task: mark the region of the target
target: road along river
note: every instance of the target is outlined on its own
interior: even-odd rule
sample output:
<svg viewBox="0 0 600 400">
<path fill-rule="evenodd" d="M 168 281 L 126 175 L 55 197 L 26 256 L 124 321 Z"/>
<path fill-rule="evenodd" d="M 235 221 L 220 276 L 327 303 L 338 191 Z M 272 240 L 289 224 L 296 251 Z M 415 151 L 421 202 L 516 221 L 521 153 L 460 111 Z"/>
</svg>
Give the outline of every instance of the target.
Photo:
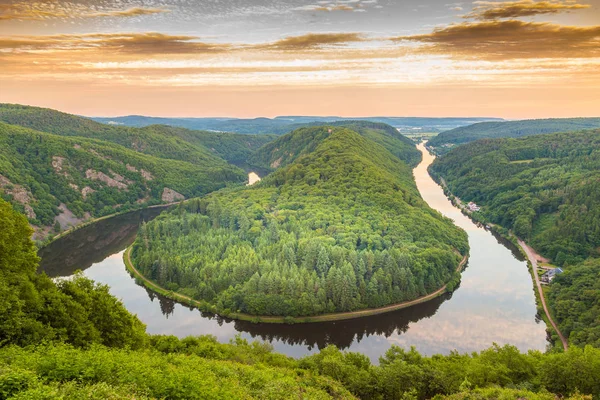
<svg viewBox="0 0 600 400">
<path fill-rule="evenodd" d="M 544 350 L 547 344 L 544 323 L 537 318 L 533 283 L 524 260 L 512 244 L 477 226 L 450 203 L 439 186 L 428 176 L 427 169 L 434 159 L 421 144 L 419 148 L 423 153 L 423 161 L 413 172 L 422 196 L 430 206 L 450 218 L 468 233 L 471 250 L 468 264 L 463 273 L 460 287 L 451 295 L 445 295 L 412 307 L 384 314 L 345 321 L 291 325 L 259 324 L 231 320 L 196 310 L 162 297 L 137 284 L 127 271 L 123 262 L 123 251 L 134 240 L 136 230 L 141 221 L 154 218 L 160 210 L 139 211 L 111 218 L 83 228 L 54 242 L 40 251 L 42 259 L 41 268 L 51 276 L 71 276 L 77 268 L 83 270 L 85 275 L 110 287 L 111 293 L 122 300 L 126 307 L 146 324 L 148 332 L 154 334 L 172 334 L 180 337 L 210 334 L 225 342 L 239 334 L 248 339 L 264 340 L 272 343 L 276 351 L 297 357 L 311 353 L 329 344 L 368 355 L 375 362 L 393 343 L 406 348 L 414 345 L 422 354 L 448 353 L 453 350 L 464 352 L 481 350 L 495 344 L 511 343 L 523 351 L 531 349 Z"/>
</svg>

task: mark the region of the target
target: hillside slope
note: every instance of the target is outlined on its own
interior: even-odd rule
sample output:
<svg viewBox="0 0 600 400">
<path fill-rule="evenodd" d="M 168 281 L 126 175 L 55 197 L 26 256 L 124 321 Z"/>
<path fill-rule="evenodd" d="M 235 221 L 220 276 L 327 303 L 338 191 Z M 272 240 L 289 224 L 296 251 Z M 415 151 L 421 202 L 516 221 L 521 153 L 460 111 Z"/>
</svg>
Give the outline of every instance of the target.
<svg viewBox="0 0 600 400">
<path fill-rule="evenodd" d="M 142 128 L 135 128 L 103 124 L 84 118 L 48 109 L 10 104 L 0 104 L 0 121 L 7 123 L 61 136 L 93 138 L 117 144 L 138 152 L 162 158 L 186 161 L 204 167 L 213 167 L 226 164 L 224 160 L 243 163 L 250 153 L 273 138 L 267 137 L 245 137 L 241 135 L 229 134 L 217 134 L 213 137 L 211 132 L 198 132 L 168 126 L 154 125 Z"/>
<path fill-rule="evenodd" d="M 204 302 L 207 308 L 225 314 L 240 312 L 255 315 L 304 316 L 382 306 L 417 298 L 435 291 L 449 281 L 458 279 L 454 272 L 468 247 L 465 233 L 429 207 L 420 197 L 410 167 L 381 146 L 346 128 L 315 127 L 301 129 L 280 140 L 301 142 L 304 154 L 252 187 L 217 193 L 200 200 L 192 200 L 179 209 L 158 218 L 142 228 L 133 249 L 134 264 L 145 276 L 163 286 Z"/>
<path fill-rule="evenodd" d="M 366 121 L 342 121 L 326 124 L 318 123 L 310 124 L 278 139 L 266 145 L 252 155 L 248 161 L 251 165 L 255 165 L 264 168 L 277 168 L 288 165 L 302 155 L 312 152 L 320 142 L 328 135 L 327 131 L 331 128 L 338 127 L 345 127 L 378 144 L 412 167 L 416 166 L 421 160 L 421 154 L 416 148 L 414 142 L 400 134 L 395 128 L 385 124 Z M 322 125 L 327 129 L 312 129 Z"/>
<path fill-rule="evenodd" d="M 432 175 L 445 180 L 451 192 L 465 201 L 474 201 L 482 207 L 481 217 L 511 230 L 520 237 L 526 240 L 543 255 L 551 259 L 553 263 L 566 268 L 568 272 L 552 281 L 550 298 L 562 332 L 570 335 L 570 341 L 580 344 L 590 343 L 600 347 L 600 291 L 592 289 L 597 279 L 589 279 L 590 276 L 600 276 L 600 210 L 600 130 L 540 135 L 517 139 L 487 139 L 460 146 L 434 162 L 431 168 Z M 575 292 L 572 287 L 580 287 Z"/>
<path fill-rule="evenodd" d="M 437 152 L 441 154 L 446 153 L 452 147 L 485 138 L 506 138 L 510 137 L 515 138 L 540 134 L 554 133 L 596 128 L 600 128 L 600 118 L 566 118 L 562 119 L 546 119 L 517 121 L 485 122 L 475 124 L 443 132 L 428 142 L 428 146 L 435 148 Z"/>
<path fill-rule="evenodd" d="M 213 165 L 206 164 L 200 168 L 197 164 L 169 159 L 163 159 L 139 153 L 108 142 L 77 137 L 64 137 L 6 124 L 0 122 L 0 193 L 18 209 L 27 215 L 31 223 L 38 226 L 51 226 L 55 224 L 55 217 L 61 216 L 58 220 L 62 228 L 76 224 L 87 217 L 104 215 L 145 205 L 174 201 L 186 197 L 199 196 L 223 187 L 228 183 L 242 182 L 246 179 L 243 171 L 220 160 Z"/>
</svg>

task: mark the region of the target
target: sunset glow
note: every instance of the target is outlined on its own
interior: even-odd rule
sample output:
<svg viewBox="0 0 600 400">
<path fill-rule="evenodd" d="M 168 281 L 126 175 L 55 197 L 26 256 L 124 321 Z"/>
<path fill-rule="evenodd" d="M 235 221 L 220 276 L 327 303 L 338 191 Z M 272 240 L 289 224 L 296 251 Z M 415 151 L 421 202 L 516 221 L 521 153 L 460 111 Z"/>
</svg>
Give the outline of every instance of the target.
<svg viewBox="0 0 600 400">
<path fill-rule="evenodd" d="M 438 0 L 401 2 L 377 0 L 319 1 L 217 1 L 57 0 L 32 2 L 0 1 L 0 101 L 50 107 L 73 113 L 100 115 L 147 114 L 167 116 L 269 116 L 291 114 L 357 116 L 380 115 L 471 116 L 494 116 L 512 118 L 597 115 L 600 104 L 600 1 L 529 1 L 444 3 Z"/>
</svg>

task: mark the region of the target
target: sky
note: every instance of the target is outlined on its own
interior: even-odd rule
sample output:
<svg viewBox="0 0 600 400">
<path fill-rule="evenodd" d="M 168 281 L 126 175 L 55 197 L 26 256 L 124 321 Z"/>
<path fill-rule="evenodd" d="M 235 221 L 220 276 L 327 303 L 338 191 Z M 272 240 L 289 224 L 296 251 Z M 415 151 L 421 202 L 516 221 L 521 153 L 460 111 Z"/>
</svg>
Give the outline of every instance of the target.
<svg viewBox="0 0 600 400">
<path fill-rule="evenodd" d="M 600 116 L 600 0 L 511 0 L 507 1 L 395 0 L 46 0 L 36 1 L 0 0 L 0 102 L 43 106 L 81 115 L 108 116 L 136 114 L 177 117 L 248 117 L 290 115 L 385 116 L 477 116 L 515 119 L 553 117 Z"/>
</svg>

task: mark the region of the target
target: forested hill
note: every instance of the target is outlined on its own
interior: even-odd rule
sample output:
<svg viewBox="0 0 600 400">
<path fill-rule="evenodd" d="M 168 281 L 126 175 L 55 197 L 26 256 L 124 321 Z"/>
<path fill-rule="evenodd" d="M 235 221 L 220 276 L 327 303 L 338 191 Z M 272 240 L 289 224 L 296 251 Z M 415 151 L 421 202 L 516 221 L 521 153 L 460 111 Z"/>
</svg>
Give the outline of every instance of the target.
<svg viewBox="0 0 600 400">
<path fill-rule="evenodd" d="M 264 168 L 278 168 L 292 163 L 300 156 L 312 152 L 328 134 L 329 128 L 338 127 L 345 127 L 378 144 L 412 167 L 416 166 L 421 160 L 421 154 L 416 148 L 414 142 L 402 135 L 393 127 L 385 124 L 366 121 L 342 121 L 329 124 L 315 123 L 312 127 L 301 128 L 270 143 L 253 154 L 249 159 L 249 163 Z M 328 126 L 328 129 L 312 129 L 316 126 Z"/>
<path fill-rule="evenodd" d="M 142 128 L 136 128 L 103 124 L 84 118 L 49 109 L 11 104 L 0 104 L 0 121 L 33 129 L 62 136 L 72 136 L 92 138 L 114 143 L 128 148 L 135 151 L 158 157 L 185 161 L 197 164 L 202 167 L 210 167 L 226 164 L 223 160 L 242 165 L 250 154 L 264 144 L 275 138 L 270 136 L 245 135 L 196 131 L 161 125 L 154 125 Z"/>
<path fill-rule="evenodd" d="M 563 119 L 547 119 L 512 121 L 490 122 L 483 122 L 443 132 L 428 142 L 428 146 L 435 148 L 437 153 L 444 154 L 452 147 L 485 138 L 506 138 L 511 137 L 515 138 L 533 135 L 572 131 L 596 128 L 600 128 L 600 118 L 567 118 Z"/>
<path fill-rule="evenodd" d="M 263 343 L 249 343 L 237 336 L 230 344 L 219 343 L 211 336 L 180 339 L 174 336 L 149 335 L 138 318 L 127 311 L 121 302 L 111 295 L 107 286 L 95 284 L 82 276 L 55 282 L 36 271 L 38 261 L 25 218 L 11 209 L 9 204 L 0 199 L 0 346 L 0 398 L 5 399 L 353 399 L 444 399 L 525 398 L 531 400 L 589 400 L 600 393 L 597 377 L 600 373 L 600 351 L 591 347 L 584 349 L 572 348 L 566 353 L 542 354 L 538 352 L 522 354 L 513 346 L 494 347 L 472 354 L 425 357 L 414 351 L 392 345 L 377 365 L 372 365 L 368 357 L 359 353 L 343 352 L 334 347 L 328 347 L 299 360 L 275 353 L 270 345 Z"/>
<path fill-rule="evenodd" d="M 292 163 L 278 170 L 253 187 L 216 193 L 202 199 L 194 200 L 142 227 L 133 249 L 133 262 L 144 275 L 162 286 L 195 298 L 209 309 L 225 314 L 240 312 L 254 315 L 305 316 L 375 307 L 411 300 L 435 291 L 449 281 L 455 286 L 459 275 L 455 272 L 459 262 L 468 249 L 466 234 L 428 206 L 420 197 L 410 167 L 380 145 L 346 128 L 315 127 L 303 129 L 288 135 L 309 150 Z"/>
<path fill-rule="evenodd" d="M 115 124 L 136 127 L 143 127 L 153 125 L 166 125 L 182 127 L 187 129 L 232 132 L 243 134 L 286 134 L 296 129 L 309 125 L 320 124 L 330 124 L 337 121 L 346 122 L 354 120 L 369 121 L 387 124 L 408 132 L 414 132 L 418 130 L 425 132 L 438 132 L 485 121 L 502 120 L 498 118 L 439 118 L 405 117 L 376 117 L 348 118 L 333 116 L 326 117 L 314 116 L 282 116 L 274 118 L 259 118 L 247 119 L 225 118 L 164 118 L 132 115 L 120 117 L 100 117 L 90 118 L 95 121 L 115 125 Z"/>
<path fill-rule="evenodd" d="M 570 341 L 577 343 L 592 343 L 600 348 L 600 263 L 598 259 L 600 247 L 600 130 L 585 131 L 533 136 L 519 139 L 487 139 L 460 146 L 434 162 L 431 168 L 432 175 L 444 178 L 451 192 L 465 201 L 474 201 L 482 207 L 482 216 L 487 220 L 511 230 L 556 264 L 568 270 L 553 281 L 550 297 L 563 333 L 571 334 Z"/>
<path fill-rule="evenodd" d="M 147 205 L 172 202 L 186 197 L 199 196 L 223 187 L 228 183 L 239 183 L 246 180 L 245 172 L 211 155 L 202 165 L 198 159 L 195 163 L 159 158 L 139 153 L 113 143 L 79 137 L 66 137 L 40 132 L 17 126 L 0 123 L 0 194 L 16 208 L 28 216 L 31 223 L 40 227 L 49 227 L 58 223 L 55 230 L 80 223 L 82 219 L 100 216 Z"/>
</svg>

